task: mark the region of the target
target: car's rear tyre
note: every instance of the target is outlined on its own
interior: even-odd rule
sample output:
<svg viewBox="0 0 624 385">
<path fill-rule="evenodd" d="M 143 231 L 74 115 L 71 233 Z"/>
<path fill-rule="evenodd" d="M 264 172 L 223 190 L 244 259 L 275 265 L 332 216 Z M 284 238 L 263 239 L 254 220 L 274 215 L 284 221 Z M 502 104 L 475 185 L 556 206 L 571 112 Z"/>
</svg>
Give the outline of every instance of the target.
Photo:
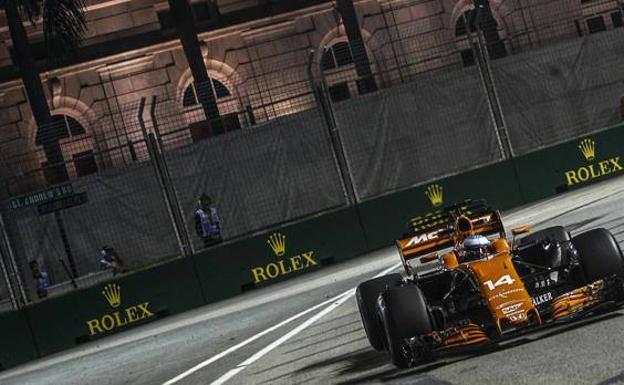
<svg viewBox="0 0 624 385">
<path fill-rule="evenodd" d="M 612 234 L 607 230 L 603 228 L 591 230 L 574 237 L 572 242 L 579 254 L 579 258 L 582 266 L 586 282 L 590 283 L 614 274 L 624 277 L 624 260 L 620 247 Z"/>
<path fill-rule="evenodd" d="M 385 337 L 383 327 L 378 316 L 376 308 L 377 299 L 382 292 L 388 288 L 398 287 L 401 282 L 401 274 L 391 274 L 369 280 L 360 284 L 356 290 L 356 298 L 364 329 L 369 342 L 374 349 L 383 351 L 385 343 Z"/>
<path fill-rule="evenodd" d="M 542 242 L 548 240 L 554 241 L 561 242 L 569 241 L 571 239 L 570 234 L 566 231 L 564 227 L 560 226 L 554 226 L 541 230 L 537 231 L 524 237 L 519 241 L 520 245 L 526 245 L 535 242 Z"/>
<path fill-rule="evenodd" d="M 420 289 L 416 286 L 411 285 L 386 290 L 381 295 L 378 301 L 378 311 L 384 327 L 386 342 L 388 350 L 392 363 L 399 368 L 408 368 L 411 362 L 421 362 L 427 358 L 426 347 L 422 347 L 414 352 L 407 347 L 406 340 L 412 337 L 419 337 L 431 333 L 433 330 L 425 299 Z"/>
</svg>

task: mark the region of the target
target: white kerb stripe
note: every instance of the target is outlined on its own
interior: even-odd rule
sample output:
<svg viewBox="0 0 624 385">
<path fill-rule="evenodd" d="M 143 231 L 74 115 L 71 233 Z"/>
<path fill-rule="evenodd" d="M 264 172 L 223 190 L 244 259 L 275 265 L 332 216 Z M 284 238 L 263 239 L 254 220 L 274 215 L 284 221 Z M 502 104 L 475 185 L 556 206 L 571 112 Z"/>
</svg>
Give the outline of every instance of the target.
<svg viewBox="0 0 624 385">
<path fill-rule="evenodd" d="M 326 315 L 337 308 L 352 297 L 355 293 L 355 287 L 346 292 L 332 304 L 291 331 L 267 346 L 256 353 L 233 369 L 229 371 L 221 377 L 211 383 L 211 385 L 221 385 L 267 354 L 301 332 Z M 375 278 L 386 274 L 396 269 L 401 266 L 401 262 L 381 272 L 375 276 Z"/>
</svg>

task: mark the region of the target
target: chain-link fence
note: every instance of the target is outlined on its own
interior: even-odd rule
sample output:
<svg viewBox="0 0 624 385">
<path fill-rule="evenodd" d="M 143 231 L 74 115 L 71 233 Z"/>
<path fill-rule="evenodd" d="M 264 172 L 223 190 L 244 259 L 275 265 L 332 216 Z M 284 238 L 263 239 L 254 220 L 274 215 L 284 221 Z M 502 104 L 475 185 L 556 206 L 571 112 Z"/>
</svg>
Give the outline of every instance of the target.
<svg viewBox="0 0 624 385">
<path fill-rule="evenodd" d="M 37 150 L 20 151 L 28 145 L 0 146 L 1 172 L 4 183 L 0 251 L 3 278 L 0 282 L 0 310 L 17 306 L 24 290 L 27 302 L 37 300 L 42 270 L 50 281 L 49 296 L 109 279 L 115 274 L 138 269 L 276 226 L 519 155 L 605 128 L 622 120 L 620 106 L 624 73 L 617 59 L 624 51 L 621 5 L 614 1 L 584 2 L 580 8 L 565 1 L 508 1 L 492 9 L 488 1 L 478 0 L 460 11 L 455 22 L 449 24 L 432 5 L 427 17 L 404 19 L 414 2 L 380 2 L 381 27 L 365 36 L 337 23 L 339 35 L 330 45 L 290 51 L 284 56 L 264 54 L 264 43 L 246 35 L 246 48 L 250 61 L 226 78 L 212 77 L 208 84 L 192 84 L 181 91 L 164 89 L 135 102 L 97 112 L 84 123 L 80 116 L 57 115 L 23 141 L 35 142 Z M 215 219 L 206 217 L 206 211 L 218 216 L 218 237 L 205 234 Z M 109 265 L 111 248 L 124 267 L 116 269 Z"/>
</svg>

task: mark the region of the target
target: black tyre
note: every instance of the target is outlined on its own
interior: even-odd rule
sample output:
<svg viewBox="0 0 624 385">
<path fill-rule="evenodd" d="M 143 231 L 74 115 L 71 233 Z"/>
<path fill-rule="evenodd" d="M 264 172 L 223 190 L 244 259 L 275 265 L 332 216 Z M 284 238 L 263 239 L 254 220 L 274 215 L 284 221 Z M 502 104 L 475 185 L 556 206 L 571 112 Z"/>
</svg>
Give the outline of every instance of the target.
<svg viewBox="0 0 624 385">
<path fill-rule="evenodd" d="M 525 245 L 530 244 L 536 242 L 540 243 L 547 240 L 562 242 L 568 241 L 571 239 L 570 234 L 566 231 L 564 227 L 560 226 L 554 226 L 536 232 L 528 235 L 519 240 L 520 245 Z"/>
<path fill-rule="evenodd" d="M 402 287 L 389 289 L 383 292 L 378 301 L 378 311 L 383 323 L 387 347 L 392 363 L 399 368 L 408 368 L 411 361 L 420 362 L 427 358 L 426 347 L 418 349 L 418 356 L 412 356 L 411 350 L 407 348 L 406 339 L 430 334 L 433 330 L 425 299 L 420 289 L 416 286 L 411 285 Z"/>
<path fill-rule="evenodd" d="M 603 228 L 591 230 L 574 237 L 572 242 L 578 252 L 587 284 L 614 274 L 624 277 L 624 260 L 620 247 L 612 234 L 607 230 Z"/>
<path fill-rule="evenodd" d="M 383 327 L 379 319 L 376 308 L 377 299 L 382 292 L 388 288 L 397 287 L 401 284 L 401 274 L 392 274 L 380 277 L 361 283 L 356 290 L 356 298 L 362 321 L 363 326 L 369 342 L 374 349 L 383 351 L 385 339 Z"/>
</svg>

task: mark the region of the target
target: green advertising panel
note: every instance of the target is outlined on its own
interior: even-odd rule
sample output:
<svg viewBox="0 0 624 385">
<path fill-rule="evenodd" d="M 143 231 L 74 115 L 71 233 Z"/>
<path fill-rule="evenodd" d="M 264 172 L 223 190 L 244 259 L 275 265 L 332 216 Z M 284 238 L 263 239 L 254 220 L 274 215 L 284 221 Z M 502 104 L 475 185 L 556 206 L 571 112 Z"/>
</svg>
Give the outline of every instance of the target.
<svg viewBox="0 0 624 385">
<path fill-rule="evenodd" d="M 0 313 L 0 371 L 38 358 L 37 351 L 28 324 L 25 313 L 21 311 Z"/>
<path fill-rule="evenodd" d="M 511 162 L 501 162 L 406 190 L 370 200 L 359 205 L 362 221 L 371 250 L 390 245 L 407 231 L 411 218 L 434 213 L 444 207 L 469 199 L 486 199 L 491 206 L 498 209 L 506 209 L 524 203 L 516 182 L 515 171 Z"/>
<path fill-rule="evenodd" d="M 89 288 L 75 291 L 29 306 L 25 308 L 31 325 L 36 343 L 42 356 L 50 354 L 82 343 L 125 330 L 131 327 L 153 321 L 159 318 L 201 306 L 204 302 L 190 258 L 180 259 Z"/>
<path fill-rule="evenodd" d="M 534 152 L 514 159 L 518 172 L 518 179 L 527 202 L 533 201 L 551 196 L 555 194 L 571 190 L 605 180 L 624 173 L 624 162 L 622 146 L 624 142 L 624 126 L 620 125 L 605 131 Z"/>
<path fill-rule="evenodd" d="M 349 259 L 367 252 L 367 247 L 355 208 L 346 208 L 260 234 L 248 239 L 218 247 L 199 254 L 194 257 L 206 299 L 210 302 L 233 296 L 242 292 L 292 278 L 330 264 Z"/>
</svg>

